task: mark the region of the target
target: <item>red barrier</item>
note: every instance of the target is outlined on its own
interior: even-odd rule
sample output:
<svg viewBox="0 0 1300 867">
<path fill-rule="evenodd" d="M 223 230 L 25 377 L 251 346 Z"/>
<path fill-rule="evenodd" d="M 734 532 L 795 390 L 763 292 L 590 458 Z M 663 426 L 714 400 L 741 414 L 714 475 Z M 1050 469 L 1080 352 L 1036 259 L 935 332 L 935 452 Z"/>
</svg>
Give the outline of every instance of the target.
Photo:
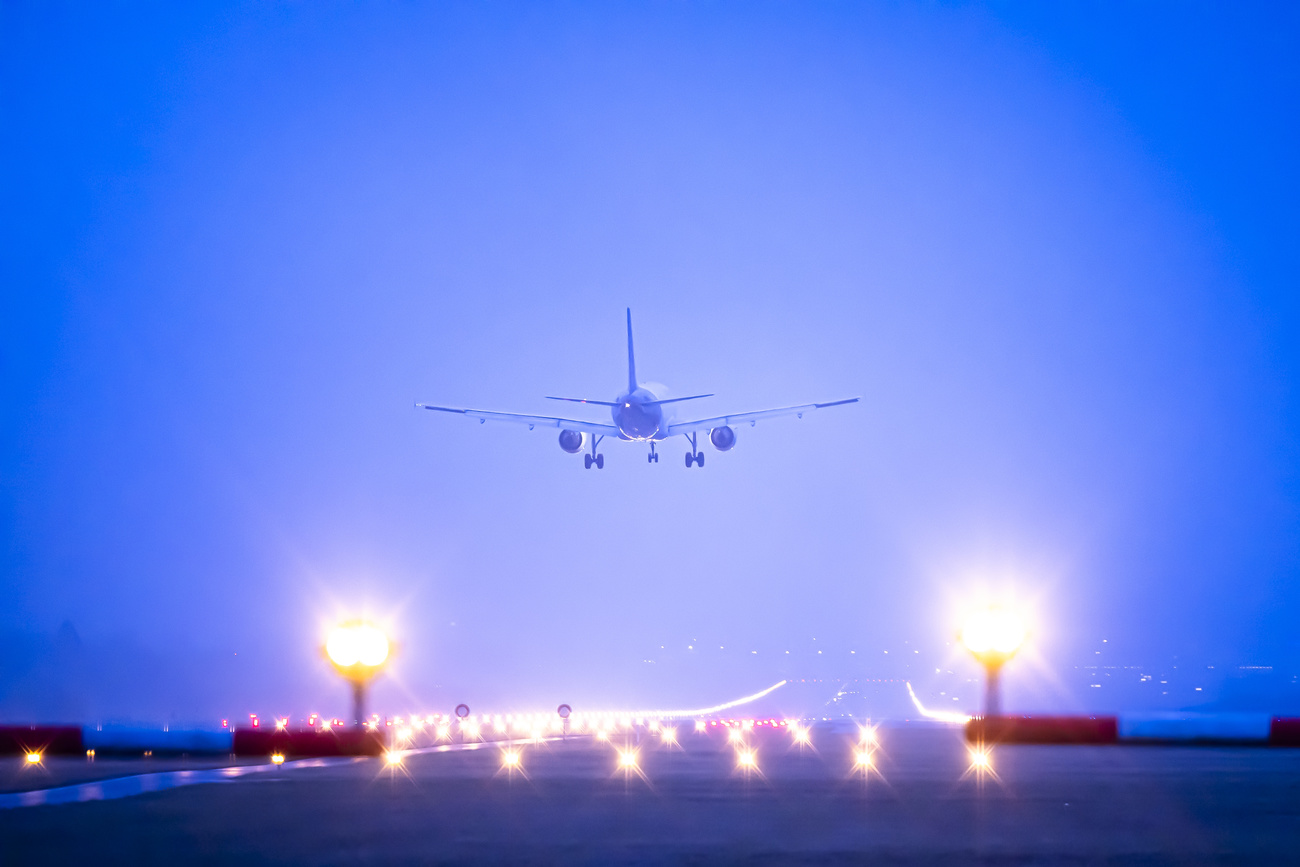
<svg viewBox="0 0 1300 867">
<path fill-rule="evenodd" d="M 325 731 L 307 730 L 280 730 L 260 728 L 238 728 L 233 734 L 233 750 L 236 755 L 244 756 L 280 754 L 287 757 L 362 756 L 379 756 L 387 749 L 387 732 L 355 728 L 342 728 Z"/>
<path fill-rule="evenodd" d="M 1288 718 L 1276 717 L 1271 720 L 1269 745 L 1290 746 L 1300 746 L 1300 718 Z"/>
<path fill-rule="evenodd" d="M 81 755 L 84 751 L 81 728 L 66 726 L 0 726 L 0 754 L 17 754 L 35 751 L 43 754 L 58 755 Z"/>
<path fill-rule="evenodd" d="M 996 717 L 976 717 L 966 723 L 965 734 L 967 741 L 974 743 L 1062 744 L 1110 744 L 1118 742 L 1118 722 L 1116 717 L 1108 716 L 1093 717 L 1057 716 L 1000 716 Z"/>
</svg>

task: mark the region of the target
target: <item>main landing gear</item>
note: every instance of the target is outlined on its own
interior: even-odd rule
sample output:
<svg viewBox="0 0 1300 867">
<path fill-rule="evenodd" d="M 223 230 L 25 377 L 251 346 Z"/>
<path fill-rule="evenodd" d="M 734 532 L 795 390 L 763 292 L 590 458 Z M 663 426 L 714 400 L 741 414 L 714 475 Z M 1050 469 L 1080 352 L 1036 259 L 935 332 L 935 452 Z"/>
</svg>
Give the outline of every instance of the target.
<svg viewBox="0 0 1300 867">
<path fill-rule="evenodd" d="M 690 468 L 694 462 L 701 468 L 704 466 L 705 453 L 698 451 L 697 438 L 697 434 L 693 432 L 687 436 L 691 444 L 692 451 L 685 454 L 685 467 Z"/>
<path fill-rule="evenodd" d="M 596 448 L 598 444 L 603 438 L 603 436 L 597 436 L 593 435 L 592 439 L 591 454 L 584 455 L 584 463 L 586 469 L 590 469 L 593 464 L 599 469 L 603 469 L 604 463 L 603 454 L 596 453 Z"/>
<path fill-rule="evenodd" d="M 659 456 L 655 450 L 655 445 L 652 440 L 650 443 L 650 452 L 647 456 L 647 462 L 659 463 Z"/>
</svg>

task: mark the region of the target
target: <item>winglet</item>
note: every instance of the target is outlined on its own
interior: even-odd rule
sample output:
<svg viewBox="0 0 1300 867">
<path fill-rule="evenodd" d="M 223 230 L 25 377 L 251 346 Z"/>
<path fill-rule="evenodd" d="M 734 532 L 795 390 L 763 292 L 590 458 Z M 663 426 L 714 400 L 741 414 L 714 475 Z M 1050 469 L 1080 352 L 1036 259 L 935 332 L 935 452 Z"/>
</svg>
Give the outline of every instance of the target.
<svg viewBox="0 0 1300 867">
<path fill-rule="evenodd" d="M 628 352 L 628 384 L 629 392 L 636 390 L 638 386 L 635 369 L 632 328 L 630 306 L 627 310 L 627 330 Z"/>
</svg>

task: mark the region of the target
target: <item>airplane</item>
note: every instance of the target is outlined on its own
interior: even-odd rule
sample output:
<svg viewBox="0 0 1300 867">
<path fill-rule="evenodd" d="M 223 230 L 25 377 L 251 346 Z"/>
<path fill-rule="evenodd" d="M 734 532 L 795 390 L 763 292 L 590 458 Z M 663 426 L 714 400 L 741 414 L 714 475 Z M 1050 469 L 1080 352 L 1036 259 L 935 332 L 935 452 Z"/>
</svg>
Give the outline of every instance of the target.
<svg viewBox="0 0 1300 867">
<path fill-rule="evenodd" d="M 611 410 L 612 423 L 554 417 L 441 406 L 416 403 L 416 408 L 458 414 L 478 420 L 480 424 L 493 421 L 527 424 L 530 431 L 538 426 L 560 429 L 559 444 L 563 451 L 573 455 L 591 449 L 584 456 L 585 468 L 604 469 L 604 455 L 596 450 L 604 437 L 614 437 L 623 441 L 649 443 L 647 462 L 658 463 L 659 456 L 655 446 L 673 436 L 682 435 L 689 441 L 691 449 L 685 456 L 685 465 L 703 467 L 705 455 L 699 450 L 698 435 L 707 431 L 709 441 L 720 452 L 730 451 L 738 440 L 734 427 L 747 423 L 752 427 L 760 420 L 793 415 L 802 418 L 805 412 L 859 402 L 858 397 L 819 403 L 813 403 L 685 421 L 674 420 L 666 409 L 674 404 L 715 396 L 711 394 L 661 399 L 638 382 L 634 358 L 631 310 L 627 308 L 628 388 L 612 401 L 548 396 L 547 399 L 607 407 Z"/>
</svg>

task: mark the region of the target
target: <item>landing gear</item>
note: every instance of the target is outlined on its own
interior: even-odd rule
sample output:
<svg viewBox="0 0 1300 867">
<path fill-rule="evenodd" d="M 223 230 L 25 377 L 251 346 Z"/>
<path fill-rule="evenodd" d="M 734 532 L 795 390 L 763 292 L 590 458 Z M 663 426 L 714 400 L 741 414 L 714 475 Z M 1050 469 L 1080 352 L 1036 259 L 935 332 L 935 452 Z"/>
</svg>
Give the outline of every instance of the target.
<svg viewBox="0 0 1300 867">
<path fill-rule="evenodd" d="M 596 453 L 596 448 L 603 436 L 592 436 L 591 454 L 584 455 L 584 464 L 586 469 L 590 469 L 593 464 L 599 469 L 603 469 L 604 463 L 603 454 Z"/>
<path fill-rule="evenodd" d="M 691 467 L 693 462 L 702 468 L 704 464 L 705 453 L 698 451 L 697 438 L 697 433 L 692 433 L 686 436 L 690 440 L 692 451 L 685 454 L 685 464 L 687 468 Z"/>
<path fill-rule="evenodd" d="M 647 456 L 647 460 L 648 462 L 658 463 L 659 456 L 655 450 L 655 445 L 652 440 L 650 443 L 650 452 Z"/>
</svg>

